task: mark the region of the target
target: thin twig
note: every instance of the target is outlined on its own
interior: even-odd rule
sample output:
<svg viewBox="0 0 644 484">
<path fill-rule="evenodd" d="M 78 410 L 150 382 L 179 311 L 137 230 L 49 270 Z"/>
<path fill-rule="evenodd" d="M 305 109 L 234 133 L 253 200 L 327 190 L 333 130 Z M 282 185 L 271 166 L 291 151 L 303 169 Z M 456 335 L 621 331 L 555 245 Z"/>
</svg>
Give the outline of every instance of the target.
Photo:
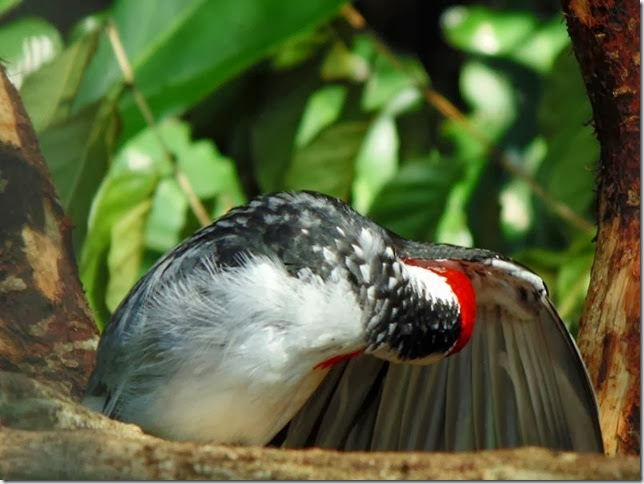
<svg viewBox="0 0 644 484">
<path fill-rule="evenodd" d="M 107 25 L 107 34 L 119 66 L 123 74 L 125 83 L 130 89 L 133 95 L 134 99 L 146 122 L 154 134 L 164 154 L 174 168 L 174 174 L 177 181 L 185 195 L 193 212 L 203 227 L 211 223 L 211 219 L 204 207 L 192 188 L 186 176 L 177 164 L 172 152 L 160 133 L 154 116 L 145 98 L 136 85 L 132 69 L 122 44 L 118 30 L 114 22 L 110 20 Z"/>
<path fill-rule="evenodd" d="M 513 162 L 505 153 L 494 146 L 469 120 L 463 113 L 446 98 L 438 92 L 428 86 L 425 81 L 410 71 L 390 49 L 375 36 L 371 35 L 378 51 L 383 55 L 398 69 L 413 80 L 414 84 L 420 89 L 428 103 L 436 109 L 445 117 L 452 120 L 461 126 L 475 139 L 484 146 L 494 160 L 515 177 L 525 182 L 536 196 L 540 199 L 558 215 L 563 219 L 582 231 L 590 231 L 594 229 L 594 225 L 574 212 L 569 206 L 553 197 L 525 170 L 519 165 Z M 351 4 L 345 4 L 342 9 L 342 14 L 350 25 L 357 30 L 363 30 L 369 26 L 360 13 Z"/>
</svg>

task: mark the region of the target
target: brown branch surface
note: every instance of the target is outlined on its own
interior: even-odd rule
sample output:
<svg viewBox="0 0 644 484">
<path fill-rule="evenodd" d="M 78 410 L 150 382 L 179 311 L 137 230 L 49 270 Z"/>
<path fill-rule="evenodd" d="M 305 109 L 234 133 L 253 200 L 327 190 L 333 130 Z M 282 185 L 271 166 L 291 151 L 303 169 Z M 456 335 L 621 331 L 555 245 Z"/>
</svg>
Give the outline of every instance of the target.
<svg viewBox="0 0 644 484">
<path fill-rule="evenodd" d="M 590 371 L 598 396 L 605 447 L 609 454 L 638 454 L 640 450 L 640 160 L 640 18 L 639 3 L 632 1 L 602 0 L 563 0 L 563 7 L 576 56 L 579 62 L 593 110 L 593 123 L 602 149 L 597 182 L 598 200 L 598 225 L 597 246 L 590 285 L 579 334 L 579 346 Z"/>
<path fill-rule="evenodd" d="M 138 427 L 110 420 L 81 406 L 47 386 L 16 373 L 0 372 L 0 478 L 9 479 L 87 480 L 110 479 L 329 479 L 530 479 L 625 479 L 638 480 L 640 475 L 638 457 L 608 457 L 597 454 L 579 454 L 528 447 L 519 449 L 461 453 L 389 452 L 342 452 L 318 449 L 290 450 L 254 447 L 234 447 L 165 441 L 142 433 Z"/>
<path fill-rule="evenodd" d="M 96 326 L 92 319 L 79 281 L 71 244 L 71 222 L 65 216 L 59 203 L 44 160 L 39 151 L 35 133 L 14 88 L 0 67 L 0 225 L 2 232 L 0 243 L 0 369 L 15 370 L 59 384 L 72 394 L 79 395 L 92 365 L 97 336 Z"/>
</svg>

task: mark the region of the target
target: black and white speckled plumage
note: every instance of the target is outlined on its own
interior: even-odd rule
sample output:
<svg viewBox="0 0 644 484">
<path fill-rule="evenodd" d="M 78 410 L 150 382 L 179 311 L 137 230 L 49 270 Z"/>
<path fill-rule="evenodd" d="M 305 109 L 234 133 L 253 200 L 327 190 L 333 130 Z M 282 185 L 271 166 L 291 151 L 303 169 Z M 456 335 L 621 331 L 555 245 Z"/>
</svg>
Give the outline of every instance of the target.
<svg viewBox="0 0 644 484">
<path fill-rule="evenodd" d="M 344 448 L 381 448 L 464 449 L 532 443 L 562 448 L 597 449 L 600 445 L 595 399 L 575 345 L 551 307 L 542 280 L 525 268 L 488 250 L 406 241 L 389 232 L 335 199 L 314 192 L 267 194 L 231 211 L 212 225 L 196 233 L 163 258 L 137 283 L 108 324 L 99 344 L 96 367 L 87 387 L 88 404 L 112 416 L 141 424 L 148 431 L 173 438 L 209 440 L 209 428 L 198 419 L 211 419 L 211 409 L 235 408 L 238 427 L 213 439 L 222 442 L 264 443 L 289 420 L 319 383 L 324 373 L 307 374 L 321 361 L 361 350 L 393 362 L 432 362 L 447 355 L 461 334 L 462 308 L 446 280 L 431 270 L 408 266 L 404 260 L 420 259 L 467 274 L 475 288 L 478 314 L 474 345 L 444 363 L 407 371 L 408 365 L 389 365 L 366 355 L 333 372 L 290 425 L 286 445 L 320 445 Z M 503 426 L 487 441 L 478 426 L 475 438 L 465 437 L 450 444 L 449 426 L 463 426 L 463 418 L 445 418 L 441 426 L 433 425 L 426 439 L 405 440 L 419 422 L 429 422 L 418 408 L 384 424 L 382 414 L 398 407 L 397 399 L 414 397 L 406 382 L 410 371 L 448 385 L 447 393 L 460 392 L 472 401 L 471 392 L 494 403 L 493 418 L 504 419 L 504 412 L 515 412 L 523 429 L 518 433 Z M 485 350 L 480 378 L 468 380 L 476 362 L 466 364 L 470 371 L 458 376 L 450 368 L 464 368 L 460 361 L 473 356 L 489 333 L 499 340 L 499 354 Z M 514 326 L 546 341 L 542 355 L 527 357 L 515 349 Z M 253 375 L 267 371 L 261 387 L 244 402 L 244 389 L 254 386 Z M 579 399 L 582 410 L 577 418 L 558 393 Z M 517 388 L 530 393 L 535 408 L 513 407 L 523 398 Z M 536 437 L 523 427 L 545 420 L 549 421 Z M 227 422 L 225 414 L 209 423 L 216 433 Z M 317 313 L 306 301 L 314 301 L 335 317 Z M 293 317 L 300 317 L 318 327 L 294 326 Z M 257 277 L 289 286 L 277 290 Z M 346 397 L 363 386 L 366 392 L 347 401 Z M 265 398 L 273 396 L 258 412 L 253 405 Z M 517 372 L 505 360 L 522 369 L 508 380 L 505 372 Z M 219 384 L 227 393 L 223 401 L 216 392 Z M 261 351 L 267 351 L 272 360 L 262 363 Z M 362 419 L 353 420 L 360 409 L 368 411 Z M 289 351 L 297 351 L 299 360 L 289 360 Z M 535 378 L 545 389 L 539 398 Z M 376 399 L 360 400 L 375 390 Z M 488 319 L 503 321 L 488 328 Z M 435 416 L 442 412 L 425 403 Z M 296 308 L 290 311 L 291 290 Z M 491 377 L 489 389 L 480 386 Z M 500 405 L 508 397 L 516 403 Z M 272 414 L 275 422 L 265 425 Z"/>
<path fill-rule="evenodd" d="M 245 264 L 249 258 L 260 256 L 275 257 L 282 262 L 293 277 L 305 279 L 312 273 L 326 281 L 332 278 L 347 278 L 362 308 L 372 315 L 366 324 L 369 349 L 374 350 L 386 343 L 396 352 L 390 358 L 402 361 L 418 359 L 447 352 L 459 336 L 459 307 L 439 299 L 420 299 L 409 281 L 402 278 L 402 264 L 394 251 L 405 247 L 404 242 L 338 200 L 318 193 L 300 192 L 296 194 L 281 192 L 258 197 L 248 204 L 234 209 L 211 225 L 198 231 L 161 260 L 138 283 L 113 317 L 120 325 L 110 324 L 105 333 L 122 330 L 129 320 L 123 313 L 136 310 L 157 286 L 189 277 L 208 257 L 220 270 Z M 378 244 L 377 250 L 367 250 L 371 244 Z"/>
</svg>

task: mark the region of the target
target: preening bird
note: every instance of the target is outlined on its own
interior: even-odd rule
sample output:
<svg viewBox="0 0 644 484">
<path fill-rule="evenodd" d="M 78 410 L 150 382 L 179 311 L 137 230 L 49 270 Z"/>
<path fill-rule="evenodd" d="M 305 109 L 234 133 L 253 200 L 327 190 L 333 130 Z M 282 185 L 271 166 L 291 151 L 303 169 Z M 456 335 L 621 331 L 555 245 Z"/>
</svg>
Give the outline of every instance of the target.
<svg viewBox="0 0 644 484">
<path fill-rule="evenodd" d="M 313 192 L 267 194 L 233 210 L 209 226 L 198 231 L 157 262 L 123 300 L 102 335 L 84 403 L 116 419 L 136 423 L 147 432 L 170 439 L 263 446 L 271 441 L 288 447 L 317 446 L 359 450 L 464 450 L 528 445 L 601 452 L 603 447 L 594 392 L 576 345 L 551 304 L 543 281 L 526 267 L 491 251 L 405 240 L 364 217 L 339 200 Z"/>
</svg>

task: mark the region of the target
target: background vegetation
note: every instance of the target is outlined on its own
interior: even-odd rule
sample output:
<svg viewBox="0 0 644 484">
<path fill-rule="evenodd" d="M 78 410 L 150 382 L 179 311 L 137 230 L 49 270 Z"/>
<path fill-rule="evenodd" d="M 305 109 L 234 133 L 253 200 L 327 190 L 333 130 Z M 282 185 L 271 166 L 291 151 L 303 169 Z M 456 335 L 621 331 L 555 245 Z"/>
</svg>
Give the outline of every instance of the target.
<svg viewBox="0 0 644 484">
<path fill-rule="evenodd" d="M 285 189 L 314 189 L 342 198 L 381 224 L 406 237 L 490 248 L 519 259 L 546 279 L 561 314 L 574 331 L 581 312 L 594 251 L 594 172 L 599 153 L 589 122 L 591 111 L 562 17 L 555 7 L 525 0 L 449 4 L 433 17 L 409 11 L 407 20 L 436 33 L 421 50 L 394 40 L 381 19 L 395 19 L 395 10 L 374 17 L 373 28 L 362 28 L 362 18 L 338 0 L 246 0 L 242 1 L 154 0 L 86 2 L 84 9 L 98 5 L 105 9 L 88 12 L 79 7 L 58 15 L 17 0 L 0 0 L 0 55 L 29 112 L 64 208 L 74 223 L 74 242 L 82 281 L 99 326 L 103 324 L 133 284 L 155 260 L 206 221 L 260 193 Z M 369 20 L 371 0 L 355 3 Z M 119 44 L 126 54 L 118 61 Z"/>
</svg>

